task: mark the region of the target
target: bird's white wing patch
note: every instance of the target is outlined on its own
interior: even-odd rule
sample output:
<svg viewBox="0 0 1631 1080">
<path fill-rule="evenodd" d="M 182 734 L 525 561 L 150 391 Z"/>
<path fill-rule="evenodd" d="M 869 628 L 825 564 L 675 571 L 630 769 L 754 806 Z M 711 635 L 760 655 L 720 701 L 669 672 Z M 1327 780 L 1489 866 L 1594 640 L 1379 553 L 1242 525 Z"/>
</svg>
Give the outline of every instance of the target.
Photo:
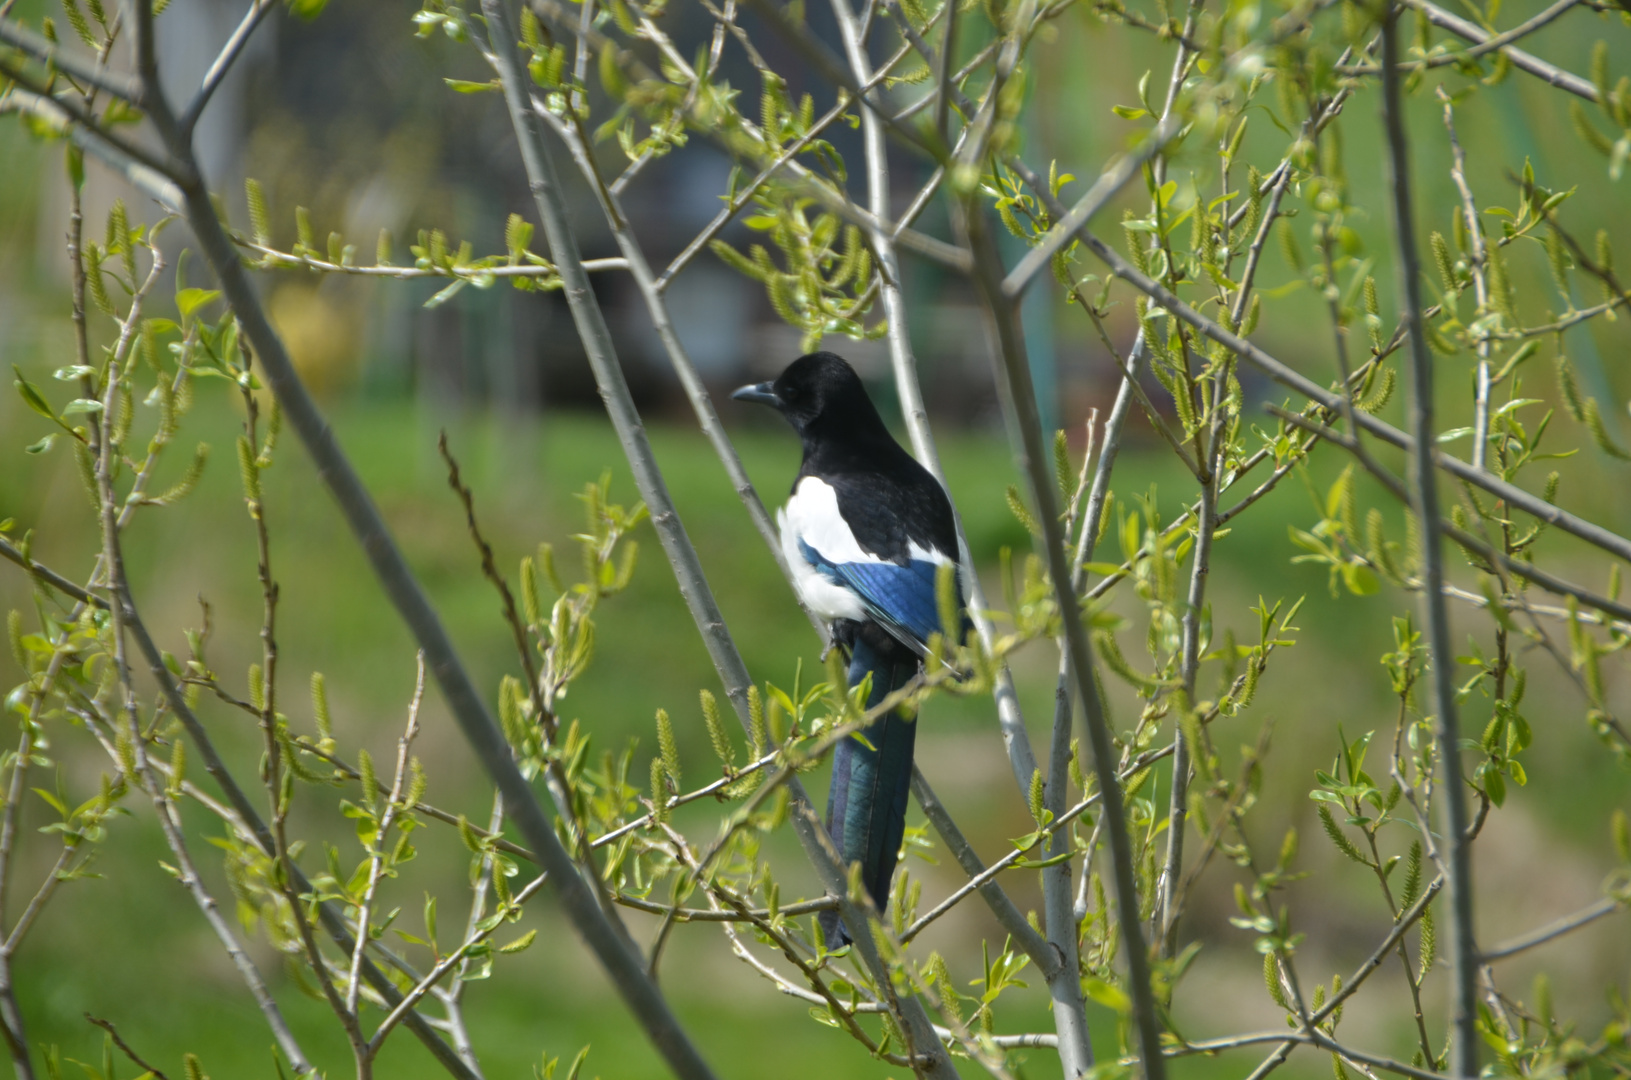
<svg viewBox="0 0 1631 1080">
<path fill-rule="evenodd" d="M 861 547 L 839 509 L 836 490 L 826 482 L 815 477 L 806 476 L 799 482 L 783 511 L 783 547 L 787 546 L 789 532 L 813 548 L 823 557 L 833 563 L 871 562 L 879 563 L 884 561 Z"/>
<path fill-rule="evenodd" d="M 800 548 L 800 535 L 786 506 L 778 512 L 781 546 L 784 558 L 793 575 L 795 588 L 803 604 L 819 618 L 829 621 L 840 619 L 860 620 L 866 617 L 864 604 L 856 594 L 847 588 L 830 580 L 806 559 Z"/>
<path fill-rule="evenodd" d="M 782 553 L 793 573 L 798 593 L 807 607 L 821 618 L 862 620 L 868 616 L 863 601 L 852 589 L 836 582 L 806 559 L 799 545 L 807 545 L 829 564 L 895 565 L 863 549 L 840 512 L 835 488 L 817 477 L 804 476 L 778 515 Z M 956 558 L 911 541 L 908 550 L 911 560 L 956 565 Z"/>
<path fill-rule="evenodd" d="M 938 565 L 947 565 L 960 566 L 959 560 L 952 556 L 937 549 L 924 548 L 915 541 L 908 541 L 908 550 L 909 558 L 914 561 L 925 561 Z"/>
</svg>

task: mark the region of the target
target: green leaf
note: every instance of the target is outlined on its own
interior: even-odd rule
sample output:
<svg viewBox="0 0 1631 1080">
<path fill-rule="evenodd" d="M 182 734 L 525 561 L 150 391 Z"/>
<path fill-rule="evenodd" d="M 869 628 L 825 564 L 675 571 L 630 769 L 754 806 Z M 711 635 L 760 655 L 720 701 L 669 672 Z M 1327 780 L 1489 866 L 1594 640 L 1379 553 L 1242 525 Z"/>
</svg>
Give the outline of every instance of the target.
<svg viewBox="0 0 1631 1080">
<path fill-rule="evenodd" d="M 66 817 L 68 813 L 66 805 L 53 793 L 45 789 L 36 787 L 32 789 L 38 796 L 56 810 L 61 815 Z"/>
<path fill-rule="evenodd" d="M 1335 821 L 1325 802 L 1321 800 L 1318 810 L 1321 823 L 1328 836 L 1341 853 L 1353 860 L 1367 866 L 1373 865 L 1347 837 Z"/>
<path fill-rule="evenodd" d="M 1017 486 L 1010 484 L 1006 490 L 1006 499 L 1010 510 L 1025 529 L 1032 535 L 1036 537 L 1042 537 L 1042 530 L 1021 496 Z"/>
<path fill-rule="evenodd" d="M 502 86 L 497 79 L 481 82 L 448 78 L 444 78 L 444 83 L 453 90 L 462 94 L 474 94 L 501 90 Z"/>
<path fill-rule="evenodd" d="M 734 767 L 735 752 L 727 733 L 719 711 L 717 700 L 711 691 L 702 689 L 699 696 L 705 724 L 712 747 L 727 771 Z"/>
<path fill-rule="evenodd" d="M 1380 588 L 1380 583 L 1376 574 L 1369 565 L 1359 562 L 1349 562 L 1343 566 L 1342 571 L 1344 582 L 1350 592 L 1356 595 L 1367 596 L 1376 594 Z"/>
<path fill-rule="evenodd" d="M 1066 851 L 1054 856 L 1039 860 L 1033 860 L 1023 857 L 1017 859 L 1013 865 L 1020 868 L 1038 870 L 1058 865 L 1075 857 L 1076 853 L 1072 851 Z"/>
<path fill-rule="evenodd" d="M 471 283 L 469 279 L 460 277 L 456 279 L 451 283 L 435 294 L 423 304 L 423 308 L 430 309 L 437 308 L 466 288 Z"/>
<path fill-rule="evenodd" d="M 515 941 L 501 947 L 497 950 L 502 954 L 510 955 L 525 951 L 533 942 L 537 935 L 537 930 L 533 929 Z"/>
<path fill-rule="evenodd" d="M 71 182 L 76 190 L 83 190 L 85 181 L 85 174 L 83 154 L 80 148 L 70 143 L 67 147 L 66 160 L 67 168 Z"/>
<path fill-rule="evenodd" d="M 247 178 L 245 182 L 246 199 L 248 206 L 253 234 L 256 243 L 266 247 L 270 245 L 271 231 L 269 214 L 263 188 L 255 178 Z"/>
<path fill-rule="evenodd" d="M 21 370 L 14 364 L 13 369 L 16 375 L 14 384 L 25 401 L 33 411 L 48 419 L 57 420 L 56 415 L 42 394 L 23 375 Z"/>
<path fill-rule="evenodd" d="M 518 214 L 511 213 L 507 222 L 505 232 L 506 248 L 513 254 L 519 255 L 529 248 L 534 231 L 533 226 Z"/>
<path fill-rule="evenodd" d="M 200 308 L 212 302 L 220 296 L 219 290 L 207 290 L 195 287 L 190 287 L 180 290 L 175 297 L 175 302 L 183 320 L 187 320 Z"/>
<path fill-rule="evenodd" d="M 1091 1000 L 1115 1011 L 1123 1017 L 1131 1013 L 1131 1000 L 1122 989 L 1101 979 L 1091 977 L 1083 981 L 1083 990 Z"/>
<path fill-rule="evenodd" d="M 628 91 L 628 85 L 617 62 L 617 52 L 615 47 L 610 41 L 606 41 L 601 49 L 598 60 L 598 70 L 603 87 L 614 100 L 621 102 Z"/>
<path fill-rule="evenodd" d="M 681 779 L 679 758 L 671 722 L 667 711 L 659 708 L 656 713 L 656 721 L 658 732 L 659 755 L 666 771 L 676 791 L 680 789 Z"/>
</svg>

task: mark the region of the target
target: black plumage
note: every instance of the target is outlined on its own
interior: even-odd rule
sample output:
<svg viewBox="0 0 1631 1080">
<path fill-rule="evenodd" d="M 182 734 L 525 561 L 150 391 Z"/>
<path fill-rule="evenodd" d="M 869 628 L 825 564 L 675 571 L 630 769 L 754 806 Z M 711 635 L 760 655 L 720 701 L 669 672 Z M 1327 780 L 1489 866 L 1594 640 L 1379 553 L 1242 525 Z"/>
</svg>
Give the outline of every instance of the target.
<svg viewBox="0 0 1631 1080">
<path fill-rule="evenodd" d="M 804 457 L 792 489 L 807 475 L 823 479 L 836 489 L 840 511 L 863 550 L 904 566 L 908 556 L 908 541 L 951 554 L 958 550 L 951 504 L 941 484 L 893 438 L 853 368 L 833 353 L 819 352 L 798 359 L 771 385 L 784 413 L 802 440 Z"/>
</svg>

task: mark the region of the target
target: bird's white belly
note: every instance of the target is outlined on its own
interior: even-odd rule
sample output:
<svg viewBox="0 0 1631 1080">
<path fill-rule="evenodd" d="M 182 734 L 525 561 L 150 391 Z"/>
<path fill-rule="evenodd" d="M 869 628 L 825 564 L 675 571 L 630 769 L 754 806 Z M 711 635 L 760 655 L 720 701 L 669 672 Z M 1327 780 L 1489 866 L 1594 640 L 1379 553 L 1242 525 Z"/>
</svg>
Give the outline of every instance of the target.
<svg viewBox="0 0 1631 1080">
<path fill-rule="evenodd" d="M 832 582 L 807 560 L 800 549 L 798 523 L 796 516 L 791 520 L 786 508 L 778 513 L 782 552 L 792 574 L 796 590 L 802 603 L 819 618 L 828 621 L 839 619 L 862 620 L 865 616 L 865 610 L 859 597 L 849 589 Z"/>
<path fill-rule="evenodd" d="M 865 616 L 864 607 L 856 595 L 848 589 L 829 581 L 795 552 L 790 560 L 798 595 L 807 608 L 820 618 L 829 622 L 838 619 L 862 620 Z"/>
</svg>

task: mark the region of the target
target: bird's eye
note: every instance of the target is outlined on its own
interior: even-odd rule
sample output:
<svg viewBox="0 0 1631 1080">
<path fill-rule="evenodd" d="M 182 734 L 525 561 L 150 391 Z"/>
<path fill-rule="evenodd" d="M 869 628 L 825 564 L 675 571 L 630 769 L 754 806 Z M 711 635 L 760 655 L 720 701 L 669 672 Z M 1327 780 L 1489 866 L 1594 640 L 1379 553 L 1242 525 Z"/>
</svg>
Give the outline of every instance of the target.
<svg viewBox="0 0 1631 1080">
<path fill-rule="evenodd" d="M 779 396 L 786 402 L 797 401 L 802 394 L 797 387 L 789 386 L 780 391 Z"/>
</svg>

